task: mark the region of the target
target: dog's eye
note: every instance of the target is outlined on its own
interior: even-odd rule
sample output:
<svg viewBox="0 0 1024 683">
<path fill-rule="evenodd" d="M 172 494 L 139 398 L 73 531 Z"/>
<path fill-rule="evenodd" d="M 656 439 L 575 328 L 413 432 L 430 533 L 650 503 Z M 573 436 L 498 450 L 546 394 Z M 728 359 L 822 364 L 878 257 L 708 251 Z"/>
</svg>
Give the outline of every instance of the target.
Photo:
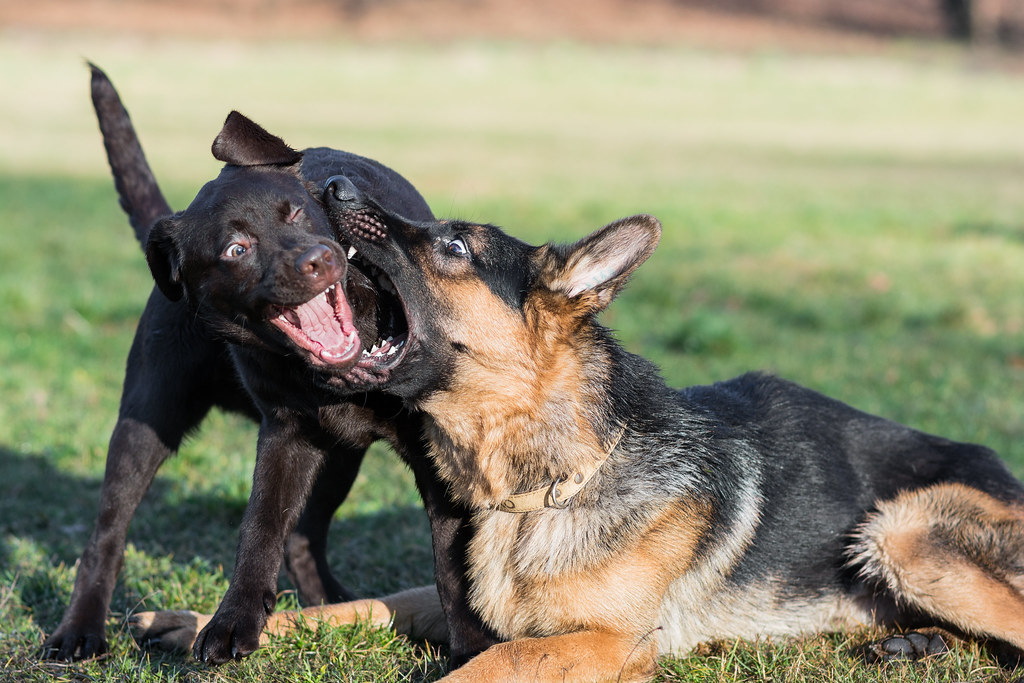
<svg viewBox="0 0 1024 683">
<path fill-rule="evenodd" d="M 451 255 L 461 257 L 466 257 L 470 255 L 469 249 L 464 241 L 458 237 L 447 242 L 445 246 L 446 252 Z"/>
<path fill-rule="evenodd" d="M 237 259 L 245 255 L 250 250 L 250 244 L 243 242 L 233 242 L 224 250 L 223 254 L 224 258 L 231 259 Z"/>
</svg>

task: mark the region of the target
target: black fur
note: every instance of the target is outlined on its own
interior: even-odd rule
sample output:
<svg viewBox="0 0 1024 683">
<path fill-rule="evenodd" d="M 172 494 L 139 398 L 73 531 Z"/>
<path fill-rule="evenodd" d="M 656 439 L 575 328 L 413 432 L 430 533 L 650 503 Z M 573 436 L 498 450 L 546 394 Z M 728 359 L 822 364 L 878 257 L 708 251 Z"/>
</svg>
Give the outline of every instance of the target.
<svg viewBox="0 0 1024 683">
<path fill-rule="evenodd" d="M 213 144 L 216 157 L 228 163 L 218 178 L 205 186 L 189 209 L 173 217 L 147 164 L 126 111 L 105 74 L 92 67 L 93 99 L 121 203 L 146 251 L 157 284 L 142 315 L 129 357 L 119 418 L 110 445 L 98 519 L 79 566 L 71 602 L 60 625 L 44 642 L 43 655 L 55 658 L 89 657 L 105 652 L 104 619 L 122 558 L 128 522 L 161 463 L 215 404 L 262 421 L 256 470 L 281 487 L 256 487 L 242 527 L 236 575 L 220 612 L 195 653 L 203 660 L 216 662 L 251 652 L 273 601 L 280 555 L 266 549 L 285 547 L 287 566 L 306 602 L 333 602 L 353 596 L 331 576 L 324 553 L 330 517 L 348 493 L 368 444 L 385 437 L 413 470 L 434 532 L 437 576 L 448 605 L 456 658 L 468 656 L 491 641 L 466 607 L 461 565 L 466 537 L 461 512 L 447 500 L 422 452 L 418 417 L 401 411 L 393 399 L 363 393 L 342 372 L 304 353 L 267 322 L 268 305 L 297 306 L 329 280 L 344 280 L 352 302 L 363 302 L 355 313 L 357 328 L 372 338 L 376 332 L 374 284 L 355 269 L 346 277 L 345 258 L 320 207 L 306 190 L 339 172 L 365 192 L 403 214 L 429 219 L 431 211 L 408 181 L 375 161 L 324 147 L 297 152 L 235 112 Z M 244 258 L 226 264 L 220 251 L 235 233 L 254 240 Z"/>
</svg>

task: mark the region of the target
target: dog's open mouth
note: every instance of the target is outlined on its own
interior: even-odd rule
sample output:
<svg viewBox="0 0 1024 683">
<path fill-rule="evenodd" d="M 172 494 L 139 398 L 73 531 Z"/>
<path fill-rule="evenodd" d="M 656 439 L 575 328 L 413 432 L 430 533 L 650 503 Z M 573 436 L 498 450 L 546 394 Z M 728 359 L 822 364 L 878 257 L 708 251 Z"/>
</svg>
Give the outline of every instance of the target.
<svg viewBox="0 0 1024 683">
<path fill-rule="evenodd" d="M 377 293 L 376 310 L 377 329 L 375 342 L 367 348 L 365 344 L 355 370 L 363 370 L 356 373 L 354 378 L 364 381 L 380 380 L 375 374 L 389 370 L 397 365 L 405 355 L 409 338 L 408 325 L 403 303 L 392 281 L 381 269 L 361 258 L 354 248 L 349 247 L 349 265 L 359 269 L 374 285 Z"/>
<path fill-rule="evenodd" d="M 409 336 L 406 312 L 395 287 L 384 271 L 362 259 L 351 246 L 348 253 L 349 267 L 347 283 L 338 282 L 299 306 L 274 305 L 268 320 L 286 335 L 298 347 L 308 352 L 314 363 L 333 367 L 343 373 L 346 381 L 362 385 L 377 384 L 387 380 L 387 373 L 401 362 L 408 347 Z"/>
<path fill-rule="evenodd" d="M 339 283 L 334 284 L 308 301 L 296 307 L 275 306 L 275 315 L 269 320 L 281 330 L 297 345 L 327 365 L 337 365 L 352 361 L 358 356 L 361 348 L 359 335 L 353 322 L 353 314 Z"/>
</svg>

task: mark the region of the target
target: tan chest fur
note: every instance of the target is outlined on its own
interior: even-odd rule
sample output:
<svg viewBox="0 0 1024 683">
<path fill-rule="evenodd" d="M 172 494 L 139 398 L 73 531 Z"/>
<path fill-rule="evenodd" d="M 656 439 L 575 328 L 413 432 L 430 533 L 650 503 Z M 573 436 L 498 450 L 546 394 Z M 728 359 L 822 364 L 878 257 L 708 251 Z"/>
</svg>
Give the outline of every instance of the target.
<svg viewBox="0 0 1024 683">
<path fill-rule="evenodd" d="M 666 508 L 614 548 L 599 544 L 581 532 L 587 523 L 586 510 L 544 510 L 523 515 L 494 512 L 481 513 L 476 520 L 476 530 L 470 550 L 471 603 L 504 638 L 534 637 L 584 630 L 596 630 L 643 635 L 655 628 L 662 598 L 668 585 L 691 566 L 697 544 L 707 523 L 707 512 L 698 505 L 682 503 Z"/>
</svg>

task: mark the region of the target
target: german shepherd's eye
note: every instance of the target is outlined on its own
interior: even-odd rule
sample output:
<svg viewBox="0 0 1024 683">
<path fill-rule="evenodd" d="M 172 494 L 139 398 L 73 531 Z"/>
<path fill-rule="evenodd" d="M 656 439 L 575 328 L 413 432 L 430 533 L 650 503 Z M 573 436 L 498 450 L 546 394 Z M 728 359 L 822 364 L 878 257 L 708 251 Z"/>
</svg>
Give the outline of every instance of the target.
<svg viewBox="0 0 1024 683">
<path fill-rule="evenodd" d="M 241 240 L 230 243 L 222 253 L 222 257 L 229 260 L 232 260 L 240 258 L 250 251 L 251 247 L 251 243 L 246 240 Z"/>
<path fill-rule="evenodd" d="M 449 241 L 445 244 L 445 250 L 450 255 L 460 257 L 470 257 L 470 252 L 464 240 L 460 238 L 456 238 Z"/>
</svg>

